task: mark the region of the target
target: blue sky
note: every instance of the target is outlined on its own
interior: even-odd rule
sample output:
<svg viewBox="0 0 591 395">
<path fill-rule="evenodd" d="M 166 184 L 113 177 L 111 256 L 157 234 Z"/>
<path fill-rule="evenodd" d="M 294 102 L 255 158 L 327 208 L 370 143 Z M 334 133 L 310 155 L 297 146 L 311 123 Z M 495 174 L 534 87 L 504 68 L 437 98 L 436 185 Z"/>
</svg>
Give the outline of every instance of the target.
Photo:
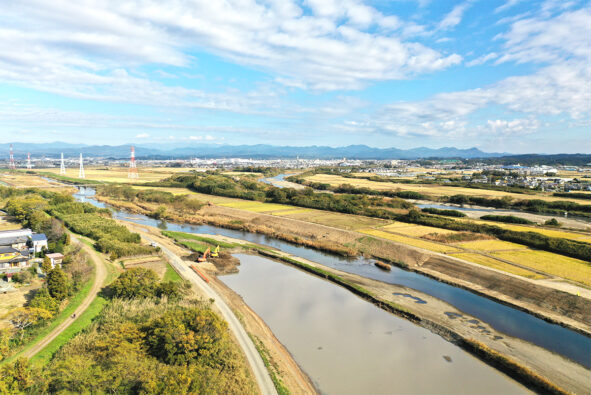
<svg viewBox="0 0 591 395">
<path fill-rule="evenodd" d="M 3 5 L 0 13 L 0 136 L 3 141 L 173 145 L 202 144 L 346 145 L 353 144 L 399 148 L 452 146 L 502 152 L 591 152 L 591 1 L 466 0 L 462 1 L 424 0 L 248 0 L 106 1 L 24 0 Z"/>
</svg>

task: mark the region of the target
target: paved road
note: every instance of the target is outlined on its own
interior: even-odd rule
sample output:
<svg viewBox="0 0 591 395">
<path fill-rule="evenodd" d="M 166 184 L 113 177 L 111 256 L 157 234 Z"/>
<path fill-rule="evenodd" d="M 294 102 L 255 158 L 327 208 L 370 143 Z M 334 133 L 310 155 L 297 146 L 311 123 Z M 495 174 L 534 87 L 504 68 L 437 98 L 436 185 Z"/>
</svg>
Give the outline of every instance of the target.
<svg viewBox="0 0 591 395">
<path fill-rule="evenodd" d="M 102 287 L 107 276 L 107 272 L 103 260 L 95 250 L 83 243 L 81 243 L 82 247 L 90 256 L 95 263 L 96 273 L 95 280 L 89 293 L 87 296 L 74 312 L 76 318 L 69 317 L 61 323 L 45 337 L 41 341 L 37 342 L 34 346 L 22 353 L 22 357 L 30 358 L 37 354 L 74 322 L 88 307 L 96 297 L 101 290 Z M 72 241 L 77 241 L 79 240 L 72 235 Z"/>
<path fill-rule="evenodd" d="M 252 368 L 257 382 L 262 394 L 277 394 L 275 387 L 270 377 L 267 369 L 255 346 L 240 322 L 222 298 L 175 254 L 160 243 L 158 244 L 170 262 L 181 276 L 192 283 L 200 289 L 207 298 L 214 300 L 223 317 L 227 322 L 229 328 L 234 334 L 245 354 L 248 362 Z M 158 242 L 143 234 L 143 237 L 148 241 L 154 243 Z"/>
</svg>

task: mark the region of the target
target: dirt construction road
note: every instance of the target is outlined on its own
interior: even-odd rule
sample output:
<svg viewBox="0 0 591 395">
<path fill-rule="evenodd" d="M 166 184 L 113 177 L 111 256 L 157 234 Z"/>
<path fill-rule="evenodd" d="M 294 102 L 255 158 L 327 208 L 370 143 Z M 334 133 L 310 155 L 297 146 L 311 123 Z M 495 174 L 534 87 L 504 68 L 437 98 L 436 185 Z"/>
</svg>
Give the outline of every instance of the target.
<svg viewBox="0 0 591 395">
<path fill-rule="evenodd" d="M 83 243 L 81 243 L 83 249 L 95 263 L 95 268 L 96 272 L 94 282 L 90 291 L 87 296 L 74 312 L 76 318 L 68 317 L 44 338 L 29 349 L 23 352 L 22 357 L 31 358 L 44 348 L 74 322 L 88 307 L 96 297 L 101 290 L 102 287 L 107 276 L 107 272 L 104 261 L 94 249 Z M 79 241 L 76 237 L 72 236 L 72 241 Z"/>
<path fill-rule="evenodd" d="M 175 254 L 163 245 L 159 244 L 162 251 L 180 275 L 200 289 L 206 297 L 215 301 L 214 304 L 218 309 L 228 324 L 228 327 L 233 333 L 243 351 L 252 370 L 260 390 L 263 395 L 272 394 L 277 394 L 276 390 L 265 365 L 257 350 L 240 322 L 232 311 L 221 297 L 193 271 Z M 143 237 L 150 242 L 155 243 L 157 242 L 144 234 Z"/>
</svg>

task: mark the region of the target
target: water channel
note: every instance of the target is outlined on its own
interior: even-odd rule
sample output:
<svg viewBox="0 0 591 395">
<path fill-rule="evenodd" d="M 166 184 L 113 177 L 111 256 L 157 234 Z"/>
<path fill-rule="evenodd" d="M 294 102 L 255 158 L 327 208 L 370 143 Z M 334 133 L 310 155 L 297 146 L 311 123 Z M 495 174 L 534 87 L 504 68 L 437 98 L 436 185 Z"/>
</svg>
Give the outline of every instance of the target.
<svg viewBox="0 0 591 395">
<path fill-rule="evenodd" d="M 136 223 L 163 228 L 174 231 L 193 233 L 218 234 L 276 248 L 288 253 L 340 270 L 389 283 L 401 285 L 426 293 L 449 303 L 458 309 L 489 324 L 494 328 L 508 335 L 520 338 L 567 357 L 591 369 L 591 338 L 557 325 L 552 324 L 521 311 L 453 286 L 432 279 L 420 274 L 393 267 L 391 272 L 384 272 L 373 265 L 373 260 L 361 257 L 355 258 L 347 258 L 288 243 L 268 236 L 207 225 L 196 225 L 169 223 L 158 221 L 145 216 L 114 210 L 114 218 L 130 221 Z M 106 205 L 93 199 L 94 190 L 87 188 L 80 188 L 80 192 L 75 196 L 80 199 L 102 207 Z"/>
</svg>

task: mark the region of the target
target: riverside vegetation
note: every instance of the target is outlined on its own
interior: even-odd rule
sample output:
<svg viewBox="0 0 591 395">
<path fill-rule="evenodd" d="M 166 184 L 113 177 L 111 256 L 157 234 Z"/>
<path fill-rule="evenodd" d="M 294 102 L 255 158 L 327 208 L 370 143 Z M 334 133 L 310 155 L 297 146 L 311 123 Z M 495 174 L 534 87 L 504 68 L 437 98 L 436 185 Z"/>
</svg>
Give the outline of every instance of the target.
<svg viewBox="0 0 591 395">
<path fill-rule="evenodd" d="M 237 347 L 232 341 L 226 323 L 211 309 L 210 302 L 186 299 L 186 285 L 176 282 L 158 282 L 156 273 L 148 269 L 136 268 L 122 273 L 104 293 L 112 299 L 93 323 L 59 350 L 46 366 L 34 366 L 22 358 L 2 367 L 0 379 L 0 390 L 4 393 L 109 393 L 141 394 L 174 393 L 227 393 L 231 394 L 256 393 L 256 386 Z"/>
<path fill-rule="evenodd" d="M 361 215 L 422 225 L 451 230 L 485 234 L 503 240 L 525 245 L 529 247 L 556 253 L 591 262 L 591 244 L 579 241 L 547 236 L 533 231 L 524 232 L 507 229 L 494 225 L 465 222 L 426 213 L 415 210 L 413 205 L 397 197 L 389 198 L 363 195 L 315 193 L 311 188 L 299 190 L 288 188 L 283 189 L 247 179 L 238 180 L 213 172 L 208 173 L 180 174 L 150 185 L 173 187 L 185 187 L 200 193 L 285 204 L 303 207 Z M 552 204 L 562 202 L 542 202 Z"/>
</svg>

